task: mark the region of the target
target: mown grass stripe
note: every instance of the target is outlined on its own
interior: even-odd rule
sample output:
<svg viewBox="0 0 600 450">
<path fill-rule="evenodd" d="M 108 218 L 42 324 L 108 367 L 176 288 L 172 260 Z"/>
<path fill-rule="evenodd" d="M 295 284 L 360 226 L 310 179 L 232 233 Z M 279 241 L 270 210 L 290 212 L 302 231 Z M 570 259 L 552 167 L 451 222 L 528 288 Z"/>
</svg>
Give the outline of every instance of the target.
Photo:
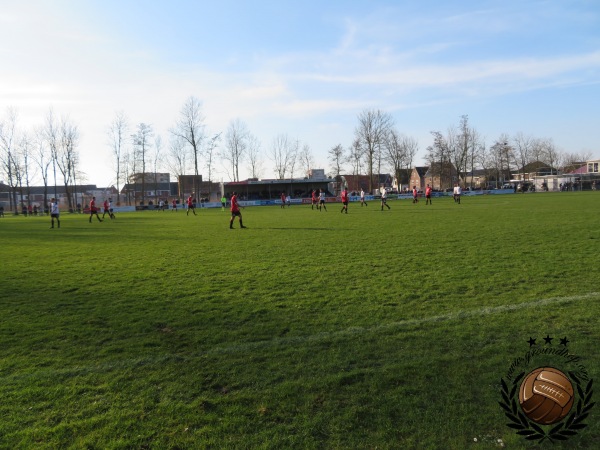
<svg viewBox="0 0 600 450">
<path fill-rule="evenodd" d="M 329 339 L 335 339 L 385 331 L 391 331 L 409 327 L 475 317 L 479 317 L 506 312 L 511 312 L 536 307 L 588 300 L 600 300 L 600 292 L 592 292 L 582 295 L 544 298 L 532 301 L 493 307 L 487 307 L 428 317 L 399 321 L 372 327 L 352 327 L 338 331 L 317 333 L 305 336 L 279 337 L 264 341 L 240 343 L 214 347 L 210 350 L 197 353 L 195 357 L 200 357 L 218 354 L 237 353 L 286 346 L 325 341 Z M 132 359 L 128 359 L 97 365 L 80 366 L 69 368 L 52 370 L 48 369 L 25 374 L 13 374 L 4 378 L 5 381 L 29 378 L 41 378 L 59 375 L 79 375 L 88 373 L 109 371 L 117 369 L 128 369 L 148 365 L 165 363 L 171 361 L 183 362 L 193 359 L 189 356 L 173 355 L 158 355 Z"/>
</svg>

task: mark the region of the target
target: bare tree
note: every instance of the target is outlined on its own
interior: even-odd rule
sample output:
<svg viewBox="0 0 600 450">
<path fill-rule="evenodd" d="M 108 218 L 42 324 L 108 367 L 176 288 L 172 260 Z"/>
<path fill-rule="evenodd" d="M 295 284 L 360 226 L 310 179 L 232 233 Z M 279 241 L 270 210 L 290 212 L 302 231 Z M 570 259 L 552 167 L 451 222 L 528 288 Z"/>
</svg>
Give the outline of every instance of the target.
<svg viewBox="0 0 600 450">
<path fill-rule="evenodd" d="M 357 177 L 361 175 L 362 169 L 362 164 L 364 157 L 364 151 L 361 145 L 360 139 L 355 138 L 352 144 L 349 149 L 348 157 L 348 161 L 352 164 L 352 171 L 354 176 Z M 356 185 L 353 189 L 357 189 L 361 186 Z"/>
<path fill-rule="evenodd" d="M 286 134 L 280 134 L 274 139 L 271 150 L 271 156 L 275 166 L 276 175 L 283 180 L 290 169 L 290 164 L 295 160 L 297 147 L 297 141 L 292 143 Z"/>
<path fill-rule="evenodd" d="M 510 137 L 506 134 L 501 134 L 499 138 L 494 143 L 490 148 L 489 158 L 490 162 L 494 169 L 496 181 L 496 187 L 500 187 L 499 183 L 511 178 L 510 174 L 511 172 L 511 163 L 514 159 L 513 148 L 509 145 Z"/>
<path fill-rule="evenodd" d="M 11 208 L 17 214 L 17 188 L 20 176 L 19 174 L 20 166 L 17 160 L 18 155 L 15 146 L 17 127 L 17 111 L 13 108 L 8 108 L 6 119 L 0 121 L 0 163 L 7 178 L 8 185 L 10 190 Z"/>
<path fill-rule="evenodd" d="M 310 147 L 308 144 L 304 144 L 301 151 L 299 152 L 298 157 L 299 162 L 301 169 L 307 178 L 314 164 L 314 158 Z"/>
<path fill-rule="evenodd" d="M 31 157 L 33 149 L 33 144 L 28 133 L 22 133 L 19 140 L 19 145 L 20 161 L 22 161 L 21 175 L 22 173 L 21 182 L 25 182 L 25 190 L 27 197 L 27 202 L 28 206 L 31 206 L 31 177 L 35 175 L 31 173 Z"/>
<path fill-rule="evenodd" d="M 563 153 L 561 158 L 562 162 L 560 165 L 564 167 L 575 166 L 588 160 L 592 159 L 592 153 L 590 152 L 583 151 L 580 152 Z"/>
<path fill-rule="evenodd" d="M 536 146 L 540 151 L 539 159 L 548 165 L 550 169 L 552 174 L 557 174 L 557 167 L 560 155 L 554 144 L 553 139 L 539 139 Z"/>
<path fill-rule="evenodd" d="M 147 155 L 151 147 L 151 139 L 154 135 L 152 126 L 141 122 L 137 127 L 137 131 L 132 137 L 134 149 L 134 160 L 139 162 L 141 166 L 142 197 L 141 200 L 143 205 L 145 204 L 146 190 L 146 163 Z"/>
<path fill-rule="evenodd" d="M 475 167 L 476 167 L 479 161 L 481 161 L 481 156 L 485 151 L 485 144 L 479 133 L 475 129 L 471 129 L 469 135 L 469 139 L 467 161 L 467 168 L 471 171 L 470 185 L 471 189 L 473 188 Z"/>
<path fill-rule="evenodd" d="M 107 132 L 109 140 L 109 144 L 111 148 L 114 159 L 116 173 L 117 197 L 117 205 L 120 205 L 120 182 L 122 178 L 122 172 L 121 167 L 123 160 L 124 147 L 127 141 L 127 137 L 129 133 L 129 127 L 128 120 L 123 111 L 117 112 L 113 121 L 110 125 Z"/>
<path fill-rule="evenodd" d="M 448 169 L 451 163 L 450 156 L 450 146 L 445 136 L 438 131 L 432 131 L 431 133 L 434 138 L 433 144 L 427 148 L 427 153 L 426 158 L 429 164 L 430 169 L 429 170 L 432 175 L 432 181 L 434 176 L 439 176 L 440 180 L 440 188 L 442 189 L 449 185 L 449 180 L 450 174 Z"/>
<path fill-rule="evenodd" d="M 221 154 L 222 159 L 228 162 L 229 169 L 231 170 L 230 177 L 233 181 L 239 181 L 239 165 L 247 150 L 249 132 L 245 123 L 239 119 L 231 121 L 226 132 L 225 139 L 225 147 Z"/>
<path fill-rule="evenodd" d="M 513 150 L 512 154 L 515 159 L 516 167 L 519 172 L 523 172 L 526 165 L 528 165 L 531 161 L 531 155 L 533 150 L 534 144 L 534 139 L 529 136 L 525 136 L 521 131 L 512 139 L 513 145 Z M 524 172 L 521 178 L 524 179 Z"/>
<path fill-rule="evenodd" d="M 292 143 L 292 146 L 289 158 L 288 167 L 290 174 L 290 195 L 294 195 L 293 186 L 293 179 L 295 171 L 298 161 L 298 156 L 300 148 L 300 142 L 298 139 Z"/>
<path fill-rule="evenodd" d="M 201 154 L 202 143 L 205 137 L 204 130 L 204 117 L 201 111 L 201 102 L 196 98 L 191 96 L 186 101 L 180 112 L 180 117 L 175 126 L 170 132 L 179 137 L 190 146 L 194 162 L 194 192 L 198 195 L 200 188 L 197 184 L 199 175 L 199 158 Z"/>
<path fill-rule="evenodd" d="M 35 137 L 34 144 L 36 149 L 31 157 L 35 162 L 40 170 L 40 173 L 44 188 L 44 192 L 43 211 L 45 211 L 48 206 L 48 197 L 49 167 L 52 161 L 51 156 L 45 144 L 44 129 L 38 126 L 35 131 Z"/>
<path fill-rule="evenodd" d="M 360 145 L 364 150 L 364 154 L 366 158 L 369 178 L 369 189 L 372 193 L 374 184 L 373 175 L 373 170 L 377 155 L 384 143 L 384 139 L 387 132 L 393 125 L 393 120 L 390 114 L 378 110 L 365 110 L 359 114 L 358 119 L 359 123 L 355 131 L 356 138 L 360 141 Z"/>
<path fill-rule="evenodd" d="M 162 155 L 162 138 L 160 135 L 156 135 L 154 138 L 153 168 L 154 174 L 154 193 L 155 199 L 159 200 L 158 197 L 158 187 L 159 179 L 158 175 L 159 169 L 159 164 L 161 163 Z"/>
<path fill-rule="evenodd" d="M 214 161 L 215 151 L 221 138 L 221 133 L 219 132 L 212 137 L 208 142 L 207 147 L 205 152 L 206 166 L 208 173 L 208 192 L 209 200 L 212 192 L 212 176 L 214 169 Z"/>
<path fill-rule="evenodd" d="M 402 170 L 410 170 L 414 158 L 418 150 L 418 142 L 413 138 L 400 134 L 395 129 L 390 129 L 386 135 L 385 144 L 384 158 L 393 168 L 395 176 L 401 189 Z"/>
<path fill-rule="evenodd" d="M 50 152 L 52 160 L 54 184 L 54 196 L 58 201 L 57 186 L 57 171 L 56 171 L 59 147 L 60 143 L 59 138 L 59 125 L 55 119 L 53 109 L 50 108 L 46 117 L 45 136 Z"/>
<path fill-rule="evenodd" d="M 65 194 L 67 198 L 68 206 L 70 212 L 74 211 L 73 199 L 71 190 L 74 183 L 74 179 L 76 172 L 76 167 L 78 163 L 78 158 L 77 147 L 79 143 L 79 134 L 78 127 L 67 118 L 62 118 L 60 126 L 60 144 L 55 154 L 55 159 L 56 165 L 61 173 L 65 190 Z"/>
<path fill-rule="evenodd" d="M 458 128 L 455 133 L 452 129 L 448 135 L 448 139 L 450 151 L 450 159 L 456 169 L 458 178 L 464 180 L 470 153 L 471 153 L 470 148 L 473 143 L 472 136 L 474 131 L 469 127 L 468 116 L 464 114 L 461 118 Z"/>
<path fill-rule="evenodd" d="M 343 165 L 347 158 L 343 147 L 340 143 L 330 149 L 328 152 L 328 159 L 331 165 L 331 169 L 334 176 L 339 183 L 339 179 L 343 170 Z"/>
<path fill-rule="evenodd" d="M 132 177 L 136 172 L 137 165 L 136 163 L 135 152 L 133 147 L 125 147 L 125 150 L 122 156 L 122 160 L 123 172 L 125 175 L 127 181 L 126 198 L 127 205 L 131 206 L 132 200 L 132 193 L 131 184 L 133 184 L 133 202 L 135 206 L 135 193 L 137 190 L 137 177 Z"/>
<path fill-rule="evenodd" d="M 170 172 L 179 180 L 179 176 L 186 174 L 187 160 L 188 154 L 183 139 L 175 135 L 171 135 L 169 142 L 169 149 L 167 159 L 167 165 Z"/>
<path fill-rule="evenodd" d="M 247 159 L 249 166 L 252 179 L 253 178 L 260 178 L 262 175 L 262 162 L 260 150 L 261 144 L 258 138 L 253 135 L 249 135 L 248 142 Z"/>
</svg>

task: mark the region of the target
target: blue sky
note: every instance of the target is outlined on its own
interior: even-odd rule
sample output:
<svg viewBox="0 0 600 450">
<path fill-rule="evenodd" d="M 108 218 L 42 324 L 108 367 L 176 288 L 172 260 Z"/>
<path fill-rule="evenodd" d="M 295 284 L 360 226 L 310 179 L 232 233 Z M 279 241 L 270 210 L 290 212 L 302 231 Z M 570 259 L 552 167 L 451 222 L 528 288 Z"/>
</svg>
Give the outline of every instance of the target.
<svg viewBox="0 0 600 450">
<path fill-rule="evenodd" d="M 123 110 L 132 124 L 150 123 L 165 142 L 185 100 L 192 95 L 202 100 L 208 133 L 225 131 L 230 121 L 241 118 L 262 143 L 265 177 L 275 176 L 268 157 L 273 139 L 283 133 L 310 146 L 319 167 L 327 168 L 326 151 L 338 144 L 350 146 L 360 111 L 378 108 L 393 115 L 397 131 L 418 139 L 420 151 L 415 162 L 420 163 L 431 140 L 430 130 L 446 131 L 465 114 L 489 145 L 503 133 L 552 138 L 559 149 L 568 152 L 589 152 L 600 158 L 600 146 L 596 131 L 600 123 L 600 2 L 596 1 L 375 1 L 172 1 L 0 0 L 0 116 L 10 106 L 17 108 L 23 129 L 43 122 L 49 108 L 78 124 L 81 135 L 81 164 L 90 182 L 102 186 L 113 182 L 112 158 L 105 131 L 117 111 Z M 219 166 L 217 178 L 229 179 Z"/>
</svg>

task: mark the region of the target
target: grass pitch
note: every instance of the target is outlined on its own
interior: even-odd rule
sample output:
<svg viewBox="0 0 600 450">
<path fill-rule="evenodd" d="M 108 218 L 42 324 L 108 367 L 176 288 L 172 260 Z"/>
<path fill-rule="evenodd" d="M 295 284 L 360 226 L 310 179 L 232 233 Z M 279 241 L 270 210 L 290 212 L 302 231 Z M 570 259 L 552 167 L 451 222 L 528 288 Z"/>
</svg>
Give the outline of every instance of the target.
<svg viewBox="0 0 600 450">
<path fill-rule="evenodd" d="M 340 214 L 341 204 L 328 204 L 329 211 L 316 212 L 308 206 L 246 208 L 242 211 L 247 229 L 228 230 L 229 212 L 202 209 L 196 217 L 173 211 L 118 214 L 116 220 L 88 223 L 87 216 L 62 214 L 61 229 L 49 229 L 50 218 L 0 217 L 0 448 L 469 448 L 526 448 L 532 444 L 506 425 L 508 421 L 499 405 L 501 382 L 513 360 L 530 349 L 527 340 L 535 338 L 538 347 L 560 348 L 559 339 L 568 338 L 568 350 L 580 356 L 592 380 L 600 373 L 598 314 L 600 310 L 600 195 L 593 192 L 463 197 L 461 206 L 450 198 L 434 199 L 431 206 L 406 200 L 389 200 L 391 210 L 381 211 L 377 201 L 366 207 L 351 202 L 348 214 Z M 600 438 L 600 410 L 592 410 L 585 429 L 553 448 L 596 448 Z"/>
</svg>

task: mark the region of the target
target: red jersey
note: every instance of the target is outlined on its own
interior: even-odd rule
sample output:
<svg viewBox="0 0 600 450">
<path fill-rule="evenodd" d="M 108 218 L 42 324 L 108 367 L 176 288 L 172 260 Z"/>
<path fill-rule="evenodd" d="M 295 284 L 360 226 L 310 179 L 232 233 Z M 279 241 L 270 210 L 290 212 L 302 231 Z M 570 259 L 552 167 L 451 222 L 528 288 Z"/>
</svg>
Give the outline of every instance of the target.
<svg viewBox="0 0 600 450">
<path fill-rule="evenodd" d="M 103 206 L 106 211 L 110 210 L 109 209 L 109 205 L 108 201 L 104 201 Z"/>
<path fill-rule="evenodd" d="M 90 210 L 91 212 L 95 212 L 97 211 L 96 209 L 96 205 L 95 200 L 92 199 L 90 203 Z"/>
<path fill-rule="evenodd" d="M 414 189 L 413 190 L 413 197 L 417 198 L 416 197 L 418 196 L 418 192 L 416 188 Z"/>
<path fill-rule="evenodd" d="M 317 199 L 316 193 L 315 191 L 312 191 L 312 199 L 315 203 Z"/>
<path fill-rule="evenodd" d="M 237 195 L 235 195 L 231 197 L 231 211 L 232 213 L 237 212 L 239 212 L 239 207 L 237 199 Z"/>
<path fill-rule="evenodd" d="M 172 202 L 173 208 L 176 208 L 176 200 L 173 200 Z"/>
<path fill-rule="evenodd" d="M 343 203 L 348 202 L 348 192 L 344 190 L 341 194 L 341 199 Z"/>
<path fill-rule="evenodd" d="M 188 207 L 192 208 L 193 204 L 193 198 L 190 196 L 187 200 Z"/>
<path fill-rule="evenodd" d="M 281 200 L 284 204 L 286 202 L 286 198 L 285 194 L 282 193 L 281 196 Z"/>
<path fill-rule="evenodd" d="M 426 190 L 426 196 L 430 196 L 432 191 L 432 188 L 431 187 L 427 187 Z"/>
</svg>

